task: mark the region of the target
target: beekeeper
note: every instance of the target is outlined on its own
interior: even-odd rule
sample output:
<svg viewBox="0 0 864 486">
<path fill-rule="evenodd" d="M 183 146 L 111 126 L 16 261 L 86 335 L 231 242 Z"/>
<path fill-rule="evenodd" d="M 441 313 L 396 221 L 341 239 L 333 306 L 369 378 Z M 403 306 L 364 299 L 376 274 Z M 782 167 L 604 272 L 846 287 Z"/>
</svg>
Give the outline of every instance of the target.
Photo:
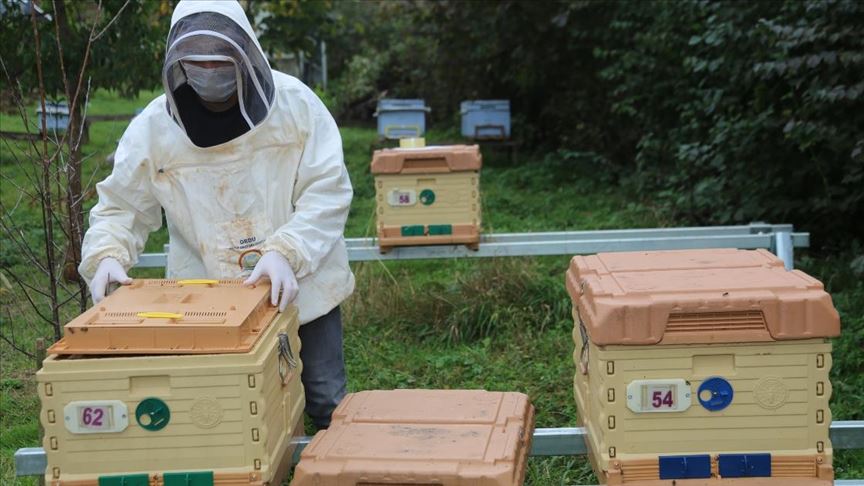
<svg viewBox="0 0 864 486">
<path fill-rule="evenodd" d="M 150 232 L 160 229 L 164 209 L 170 240 L 166 272 L 168 278 L 246 278 L 246 285 L 267 278 L 272 284 L 271 302 L 282 310 L 293 300 L 299 308 L 306 410 L 317 427 L 328 427 L 332 411 L 345 394 L 346 383 L 342 345 L 342 327 L 339 304 L 353 292 L 354 278 L 348 264 L 343 232 L 353 192 L 343 159 L 341 138 L 335 122 L 319 98 L 297 79 L 271 69 L 241 6 L 235 1 L 183 1 L 173 11 L 162 76 L 165 94 L 155 99 L 132 121 L 118 144 L 112 175 L 97 185 L 99 202 L 90 212 L 90 226 L 84 238 L 80 274 L 88 281 L 94 302 L 102 300 L 110 283 L 130 284 L 126 271 L 136 263 Z"/>
</svg>

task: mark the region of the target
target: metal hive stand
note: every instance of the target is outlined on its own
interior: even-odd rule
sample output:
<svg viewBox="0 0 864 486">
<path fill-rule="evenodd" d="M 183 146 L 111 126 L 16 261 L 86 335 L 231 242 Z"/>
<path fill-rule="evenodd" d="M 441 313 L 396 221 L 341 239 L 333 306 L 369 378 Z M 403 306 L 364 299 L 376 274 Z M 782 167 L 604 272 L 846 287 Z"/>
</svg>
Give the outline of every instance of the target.
<svg viewBox="0 0 864 486">
<path fill-rule="evenodd" d="M 809 246 L 809 232 L 794 232 L 793 225 L 780 224 L 752 223 L 748 225 L 703 227 L 549 232 L 483 234 L 477 252 L 460 245 L 396 247 L 386 254 L 381 254 L 375 238 L 346 238 L 349 260 L 354 262 L 386 260 L 443 259 L 566 255 L 589 254 L 600 252 L 723 248 L 756 249 L 768 249 L 777 254 L 791 269 L 795 248 L 805 248 Z M 136 267 L 143 268 L 153 268 L 166 267 L 168 244 L 162 253 L 142 254 Z"/>
<path fill-rule="evenodd" d="M 374 238 L 347 238 L 346 244 L 350 261 L 358 262 L 365 261 L 539 256 L 589 254 L 600 252 L 724 248 L 755 249 L 761 248 L 770 250 L 783 260 L 788 270 L 792 268 L 795 248 L 809 248 L 809 233 L 795 232 L 792 225 L 782 224 L 752 223 L 748 225 L 703 227 L 551 232 L 488 234 L 482 236 L 479 250 L 473 251 L 461 246 L 449 245 L 435 246 L 397 247 L 386 254 L 381 254 Z M 541 428 L 535 430 L 531 456 L 571 456 L 585 454 L 584 428 Z M 864 421 L 836 421 L 831 424 L 830 435 L 835 450 L 850 449 L 864 449 Z M 38 448 L 20 448 L 15 454 L 16 476 L 43 475 L 47 464 L 44 449 Z M 165 245 L 165 253 L 145 254 L 140 256 L 137 268 L 157 268 L 166 266 L 168 245 Z M 299 459 L 300 452 L 309 442 L 311 437 L 297 437 L 294 441 L 298 446 L 295 453 L 295 464 Z M 837 480 L 834 484 L 847 486 L 856 485 L 864 486 L 864 480 Z"/>
<path fill-rule="evenodd" d="M 534 433 L 531 452 L 531 456 L 569 456 L 582 455 L 587 453 L 584 441 L 585 429 L 581 427 L 571 428 L 544 428 L 536 429 Z M 830 436 L 834 450 L 849 449 L 864 449 L 864 421 L 836 421 L 831 424 Z M 16 476 L 31 476 L 44 474 L 47 464 L 44 448 L 22 448 L 15 453 Z M 311 437 L 296 437 L 293 442 L 298 446 L 294 456 L 294 463 L 298 463 L 301 450 L 311 441 Z M 853 485 L 864 485 L 864 480 L 838 480 L 834 484 Z"/>
</svg>

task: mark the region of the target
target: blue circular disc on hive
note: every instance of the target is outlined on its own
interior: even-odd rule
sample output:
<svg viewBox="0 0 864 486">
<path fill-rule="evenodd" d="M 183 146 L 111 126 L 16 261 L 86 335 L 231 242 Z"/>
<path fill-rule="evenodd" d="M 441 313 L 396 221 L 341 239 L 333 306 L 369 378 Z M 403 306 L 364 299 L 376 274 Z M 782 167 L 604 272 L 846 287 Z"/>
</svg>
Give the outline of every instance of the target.
<svg viewBox="0 0 864 486">
<path fill-rule="evenodd" d="M 732 402 L 734 394 L 732 386 L 726 379 L 719 377 L 711 377 L 702 382 L 698 390 L 697 397 L 701 405 L 706 409 L 710 411 L 719 411 L 726 408 Z"/>
</svg>

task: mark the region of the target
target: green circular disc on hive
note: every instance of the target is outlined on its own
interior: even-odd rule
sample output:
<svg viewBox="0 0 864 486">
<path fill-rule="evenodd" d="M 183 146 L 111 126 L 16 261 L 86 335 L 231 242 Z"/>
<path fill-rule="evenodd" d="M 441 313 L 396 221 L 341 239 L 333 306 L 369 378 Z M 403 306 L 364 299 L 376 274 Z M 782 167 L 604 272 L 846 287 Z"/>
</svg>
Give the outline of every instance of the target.
<svg viewBox="0 0 864 486">
<path fill-rule="evenodd" d="M 430 189 L 425 189 L 420 192 L 419 198 L 421 203 L 428 206 L 434 203 L 436 197 L 434 191 Z"/>
<path fill-rule="evenodd" d="M 158 431 L 165 427 L 170 422 L 170 409 L 164 401 L 158 398 L 147 398 L 140 402 L 136 408 L 135 414 L 138 424 L 147 431 Z"/>
</svg>

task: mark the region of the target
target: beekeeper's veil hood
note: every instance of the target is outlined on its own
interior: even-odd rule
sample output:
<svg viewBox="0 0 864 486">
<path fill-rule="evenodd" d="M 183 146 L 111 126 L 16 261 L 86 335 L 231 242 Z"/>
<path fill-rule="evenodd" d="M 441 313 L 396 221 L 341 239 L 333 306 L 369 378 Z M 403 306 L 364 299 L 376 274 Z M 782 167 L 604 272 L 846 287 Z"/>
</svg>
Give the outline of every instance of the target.
<svg viewBox="0 0 864 486">
<path fill-rule="evenodd" d="M 271 70 L 243 9 L 236 0 L 218 1 L 182 0 L 175 8 L 171 21 L 162 76 L 169 112 L 176 123 L 185 129 L 178 113 L 174 95 L 175 90 L 187 81 L 180 61 L 230 61 L 235 67 L 237 91 L 239 108 L 251 131 L 265 119 L 274 100 L 274 85 Z"/>
</svg>

